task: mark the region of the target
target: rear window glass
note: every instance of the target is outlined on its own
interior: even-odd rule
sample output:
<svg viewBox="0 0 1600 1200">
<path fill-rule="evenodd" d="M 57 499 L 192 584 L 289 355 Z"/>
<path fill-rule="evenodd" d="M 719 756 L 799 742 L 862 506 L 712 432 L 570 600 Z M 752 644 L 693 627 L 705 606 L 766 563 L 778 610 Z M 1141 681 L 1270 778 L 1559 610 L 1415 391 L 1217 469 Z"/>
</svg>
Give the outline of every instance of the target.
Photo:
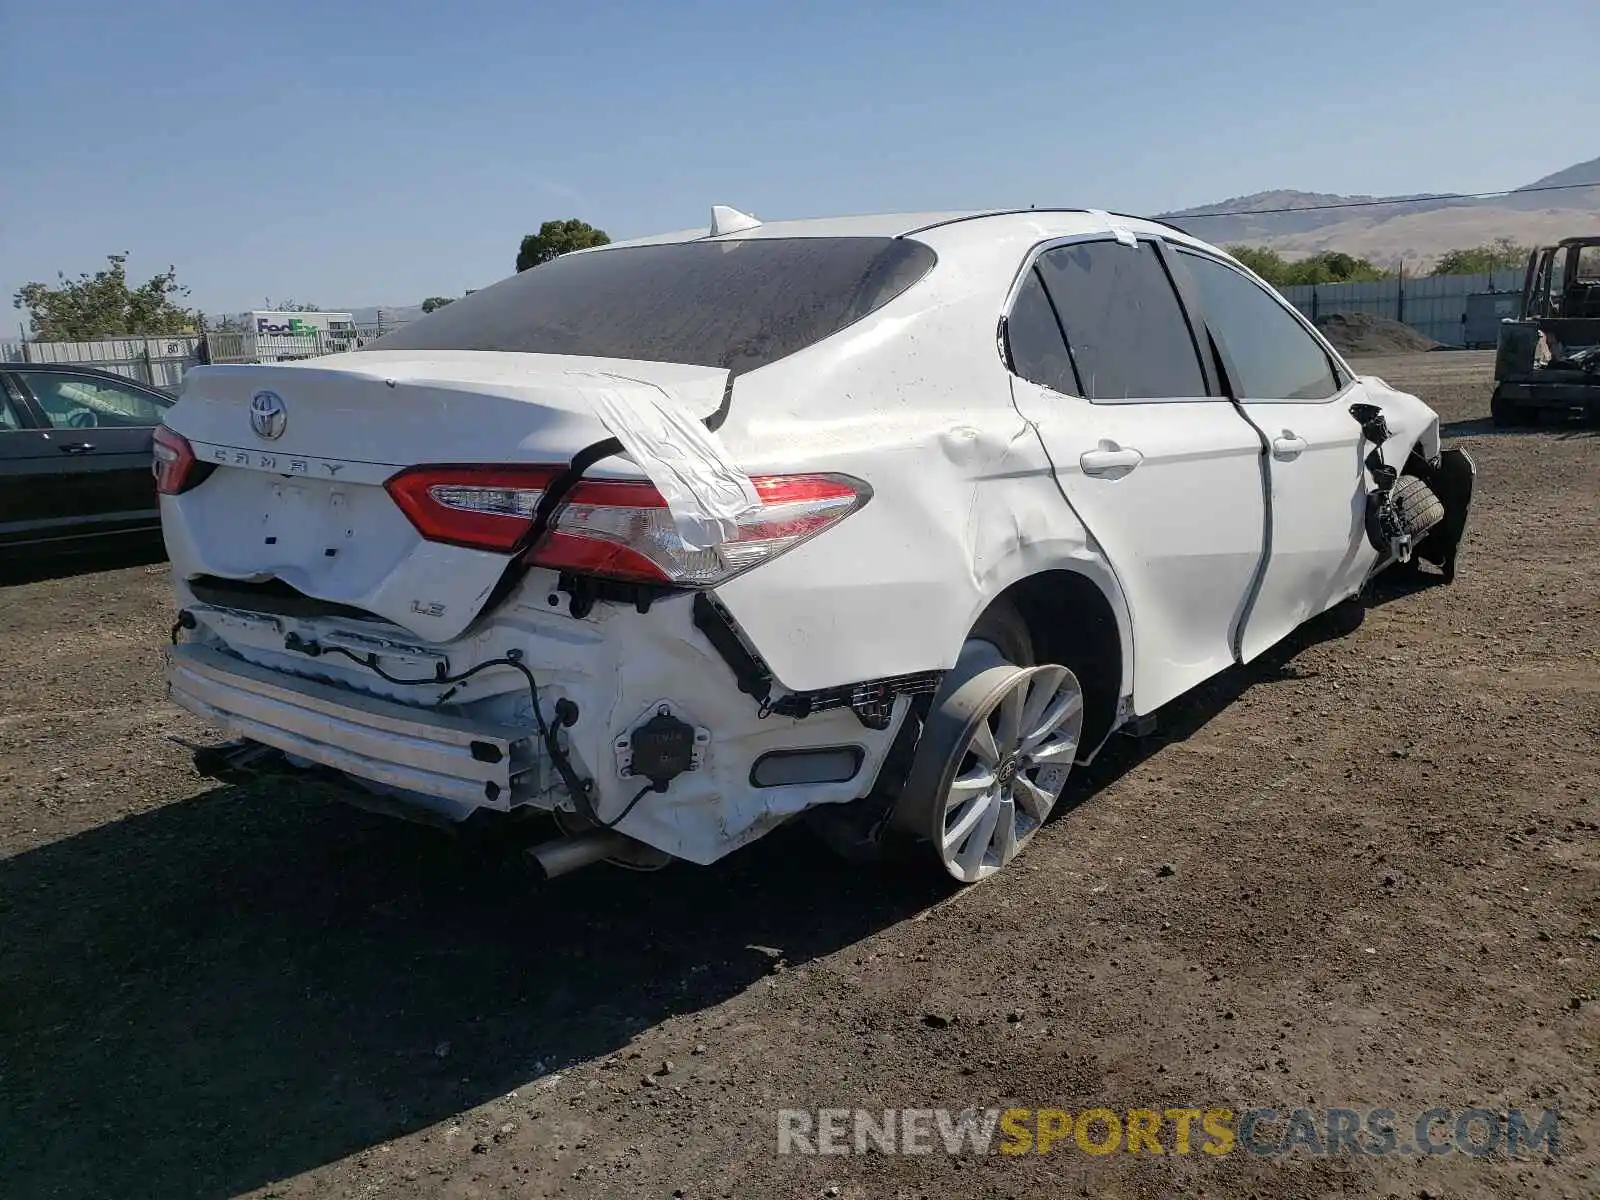
<svg viewBox="0 0 1600 1200">
<path fill-rule="evenodd" d="M 469 350 L 542 353 L 636 359 L 752 370 L 814 344 L 881 307 L 920 279 L 935 262 L 933 251 L 921 242 L 892 238 L 752 239 L 665 244 L 566 255 L 476 292 L 371 343 L 369 350 Z"/>
<path fill-rule="evenodd" d="M 1095 401 L 1190 398 L 1207 397 L 1208 389 L 1191 333 L 1176 293 L 1153 247 L 1145 240 L 1130 248 L 1113 241 L 1095 241 L 1058 247 L 1041 254 L 1036 265 L 1059 318 L 1086 396 Z"/>
</svg>

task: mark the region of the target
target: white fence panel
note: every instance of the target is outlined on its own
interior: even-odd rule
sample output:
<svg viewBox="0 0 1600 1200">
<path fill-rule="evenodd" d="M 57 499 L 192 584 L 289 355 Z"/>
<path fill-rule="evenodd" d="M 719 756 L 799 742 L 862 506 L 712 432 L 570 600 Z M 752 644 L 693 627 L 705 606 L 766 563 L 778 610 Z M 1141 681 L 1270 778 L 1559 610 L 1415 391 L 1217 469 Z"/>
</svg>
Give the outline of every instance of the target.
<svg viewBox="0 0 1600 1200">
<path fill-rule="evenodd" d="M 1521 267 L 1484 274 L 1396 279 L 1368 282 L 1292 286 L 1279 289 L 1284 298 L 1312 320 L 1335 313 L 1364 313 L 1401 321 L 1437 342 L 1451 346 L 1465 345 L 1468 295 L 1498 292 L 1520 292 L 1525 271 Z"/>
<path fill-rule="evenodd" d="M 17 341 L 0 343 L 0 360 L 9 363 L 72 363 L 120 374 L 139 382 L 176 391 L 186 370 L 205 361 L 217 363 L 252 363 L 292 361 L 363 348 L 389 330 L 387 326 L 353 325 L 337 331 L 319 331 L 301 336 L 260 338 L 247 331 L 208 331 L 204 338 L 191 335 L 148 338 L 113 338 L 82 342 Z"/>
<path fill-rule="evenodd" d="M 161 337 L 119 338 L 80 342 L 29 341 L 4 344 L 4 360 L 14 363 L 58 363 L 75 364 L 120 374 L 141 383 L 176 390 L 184 372 L 198 361 L 199 337 L 187 335 Z"/>
</svg>

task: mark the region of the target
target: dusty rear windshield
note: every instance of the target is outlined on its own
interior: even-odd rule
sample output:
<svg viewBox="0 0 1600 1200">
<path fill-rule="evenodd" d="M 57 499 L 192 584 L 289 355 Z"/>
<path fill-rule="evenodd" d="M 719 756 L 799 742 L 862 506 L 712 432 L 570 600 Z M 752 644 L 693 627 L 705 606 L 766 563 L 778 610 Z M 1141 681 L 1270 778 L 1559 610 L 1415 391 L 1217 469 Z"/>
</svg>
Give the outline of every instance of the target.
<svg viewBox="0 0 1600 1200">
<path fill-rule="evenodd" d="M 816 343 L 876 310 L 917 282 L 934 265 L 934 252 L 923 243 L 884 236 L 696 241 L 569 254 L 475 292 L 369 344 L 368 350 L 472 350 L 612 357 L 752 370 Z"/>
</svg>

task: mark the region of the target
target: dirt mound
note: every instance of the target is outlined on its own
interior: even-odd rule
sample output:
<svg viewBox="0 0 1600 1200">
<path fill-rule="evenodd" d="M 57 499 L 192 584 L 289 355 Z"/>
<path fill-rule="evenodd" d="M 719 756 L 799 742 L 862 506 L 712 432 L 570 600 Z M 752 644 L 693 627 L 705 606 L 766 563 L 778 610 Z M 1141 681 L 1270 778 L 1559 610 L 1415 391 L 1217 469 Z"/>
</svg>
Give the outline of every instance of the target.
<svg viewBox="0 0 1600 1200">
<path fill-rule="evenodd" d="M 1435 349 L 1439 344 L 1409 326 L 1392 319 L 1364 313 L 1335 313 L 1320 316 L 1316 322 L 1319 329 L 1340 352 L 1350 354 L 1380 354 L 1418 352 Z"/>
</svg>

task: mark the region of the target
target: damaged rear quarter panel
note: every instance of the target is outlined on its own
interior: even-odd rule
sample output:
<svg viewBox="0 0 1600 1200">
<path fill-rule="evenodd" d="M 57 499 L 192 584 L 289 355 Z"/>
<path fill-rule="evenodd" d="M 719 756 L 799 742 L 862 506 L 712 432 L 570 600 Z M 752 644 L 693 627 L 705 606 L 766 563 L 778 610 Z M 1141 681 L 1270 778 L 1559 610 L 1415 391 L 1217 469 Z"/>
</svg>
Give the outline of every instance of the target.
<svg viewBox="0 0 1600 1200">
<path fill-rule="evenodd" d="M 996 325 L 1011 276 L 993 268 L 992 247 L 981 287 L 968 266 L 944 255 L 931 276 L 863 322 L 806 351 L 740 378 L 722 438 L 750 474 L 826 471 L 857 475 L 874 489 L 871 502 L 826 533 L 718 589 L 718 595 L 784 687 L 798 691 L 951 666 L 977 616 L 1004 588 L 1035 572 L 1065 568 L 1089 575 L 1124 613 L 1110 573 L 1061 496 L 1039 438 L 1013 407 L 1009 379 L 996 348 Z"/>
</svg>

